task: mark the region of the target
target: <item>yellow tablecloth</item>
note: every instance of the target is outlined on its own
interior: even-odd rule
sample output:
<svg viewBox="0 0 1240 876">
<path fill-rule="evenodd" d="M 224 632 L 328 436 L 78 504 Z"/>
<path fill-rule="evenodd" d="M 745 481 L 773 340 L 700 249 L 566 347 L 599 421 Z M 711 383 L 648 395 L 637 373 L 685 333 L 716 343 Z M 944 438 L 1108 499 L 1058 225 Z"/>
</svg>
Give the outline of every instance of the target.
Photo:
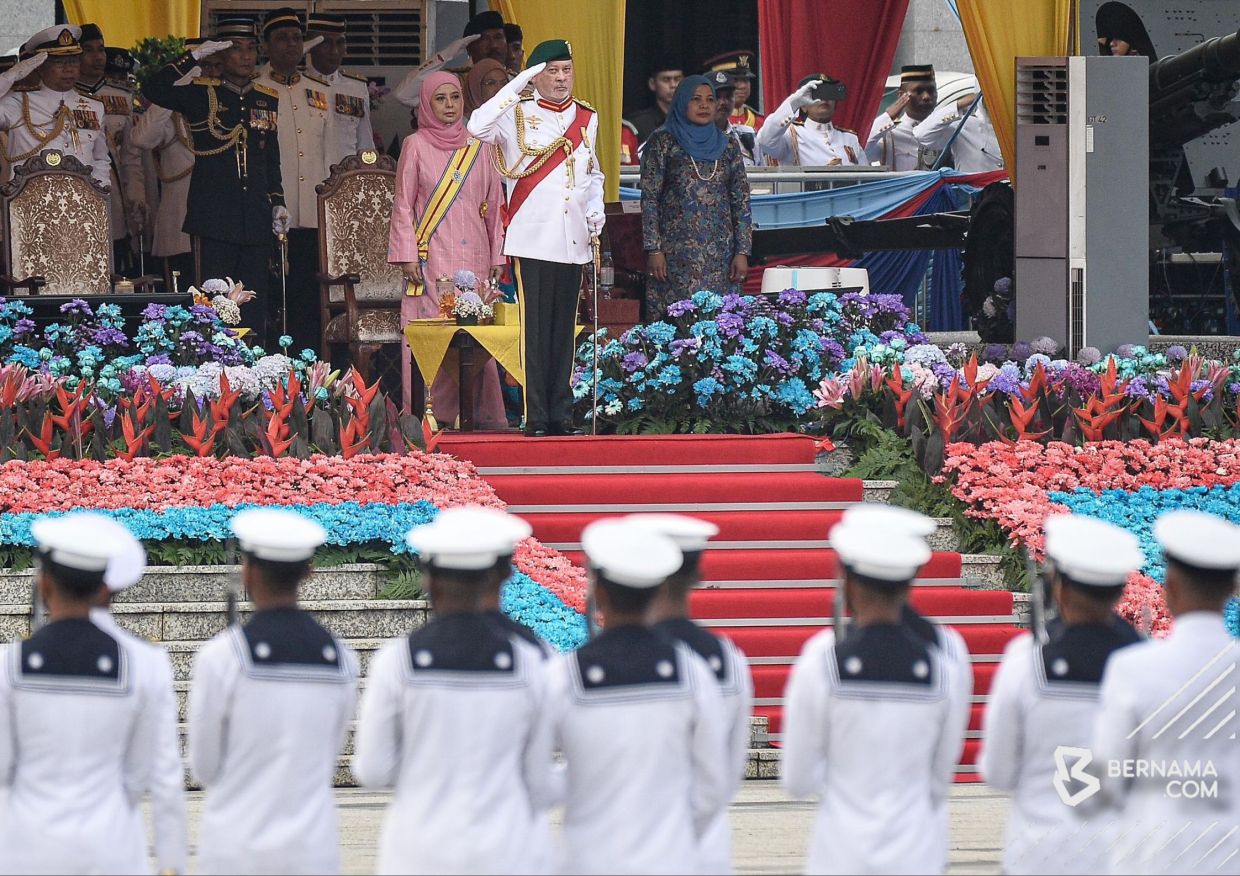
<svg viewBox="0 0 1240 876">
<path fill-rule="evenodd" d="M 490 325 L 462 326 L 443 320 L 413 320 L 406 324 L 404 332 L 425 385 L 431 384 L 441 367 L 452 340 L 458 331 L 466 332 L 473 338 L 519 383 L 524 387 L 524 375 L 520 355 L 520 325 Z M 587 327 L 578 325 L 576 333 L 580 334 Z"/>
</svg>

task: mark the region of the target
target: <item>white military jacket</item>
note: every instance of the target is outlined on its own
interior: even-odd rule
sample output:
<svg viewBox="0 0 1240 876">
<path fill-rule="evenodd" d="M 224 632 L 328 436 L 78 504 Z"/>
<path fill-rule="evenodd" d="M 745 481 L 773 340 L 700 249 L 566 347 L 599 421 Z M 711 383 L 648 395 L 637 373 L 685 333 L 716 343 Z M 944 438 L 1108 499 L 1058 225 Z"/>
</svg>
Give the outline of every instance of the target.
<svg viewBox="0 0 1240 876">
<path fill-rule="evenodd" d="M 328 169 L 348 156 L 376 148 L 371 118 L 370 97 L 367 78 L 338 69 L 329 75 L 319 72 L 308 58 L 306 65 L 306 73 L 327 83 L 330 87 L 328 130 L 328 145 L 326 161 Z"/>
<path fill-rule="evenodd" d="M 78 92 L 98 100 L 105 106 L 104 125 L 110 162 L 112 234 L 114 240 L 123 239 L 127 234 L 128 208 L 133 204 L 146 202 L 144 175 L 140 151 L 132 141 L 134 121 L 134 96 L 131 89 L 116 84 L 105 77 L 92 87 L 79 82 L 76 87 Z"/>
<path fill-rule="evenodd" d="M 149 873 L 141 802 L 159 762 L 159 747 L 166 734 L 167 702 L 172 695 L 166 662 L 81 618 L 51 622 L 28 639 L 0 646 L 0 873 Z"/>
<path fill-rule="evenodd" d="M 530 97 L 521 97 L 509 83 L 489 101 L 474 111 L 468 123 L 469 133 L 485 143 L 497 144 L 510 175 L 528 171 L 537 158 L 522 151 L 542 150 L 570 134 L 578 143 L 567 159 L 561 151 L 553 152 L 547 163 L 555 167 L 523 197 L 527 186 L 509 176 L 504 180 L 509 203 L 504 254 L 567 264 L 586 264 L 592 259 L 587 214 L 603 215 L 603 174 L 596 150 L 598 115 L 585 104 L 571 99 L 562 110 L 542 99 L 535 90 Z"/>
<path fill-rule="evenodd" d="M 291 228 L 318 228 L 318 218 L 316 186 L 329 176 L 329 156 L 332 152 L 328 140 L 328 115 L 331 108 L 331 87 L 321 79 L 306 73 L 297 73 L 288 78 L 273 71 L 269 63 L 260 67 L 258 82 L 276 91 L 279 97 L 277 125 L 281 164 L 281 174 L 286 206 L 291 216 Z"/>
<path fill-rule="evenodd" d="M 729 639 L 715 635 L 688 619 L 663 621 L 653 626 L 656 631 L 686 644 L 703 660 L 714 674 L 720 689 L 725 715 L 726 736 L 723 759 L 732 768 L 729 777 L 732 781 L 727 798 L 730 803 L 745 776 L 750 742 L 753 701 L 753 684 L 747 658 Z M 713 819 L 700 841 L 700 874 L 732 873 L 730 823 L 726 807 Z"/>
<path fill-rule="evenodd" d="M 378 873 L 546 873 L 552 861 L 548 834 L 542 829 L 543 813 L 557 797 L 547 693 L 546 663 L 542 651 L 481 614 L 443 614 L 410 635 L 388 642 L 373 661 L 362 700 L 355 747 L 354 774 L 365 787 L 396 789 L 385 816 L 377 866 Z"/>
<path fill-rule="evenodd" d="M 164 257 L 190 252 L 192 248 L 191 238 L 182 231 L 186 213 L 189 187 L 195 160 L 190 136 L 183 117 L 167 108 L 152 103 L 139 117 L 134 126 L 133 141 L 139 149 L 150 151 L 153 155 L 161 188 L 158 206 L 154 219 L 153 255 Z M 186 285 L 194 278 L 186 278 Z"/>
<path fill-rule="evenodd" d="M 757 134 L 757 143 L 763 157 L 776 159 L 780 164 L 812 167 L 838 165 L 857 165 L 863 162 L 865 153 L 855 132 L 836 127 L 830 122 L 820 123 L 809 120 L 799 121 L 789 98 L 767 117 Z"/>
<path fill-rule="evenodd" d="M 907 623 L 851 627 L 838 646 L 831 630 L 822 631 L 808 641 L 794 667 L 785 695 L 783 785 L 796 798 L 818 794 L 820 803 L 808 850 L 807 873 L 940 873 L 946 870 L 948 854 L 946 801 L 969 718 L 972 685 L 963 683 L 954 638 L 942 636 L 938 647 L 925 642 Z"/>
<path fill-rule="evenodd" d="M 932 170 L 940 154 L 940 150 L 924 147 L 918 141 L 913 130 L 917 122 L 904 114 L 894 121 L 886 112 L 881 112 L 874 121 L 866 145 L 866 154 L 869 162 L 889 166 L 893 171 Z"/>
<path fill-rule="evenodd" d="M 977 173 L 1001 169 L 1004 164 L 992 123 L 989 118 L 983 99 L 966 121 L 950 147 L 955 169 L 967 173 Z M 952 101 L 942 103 L 924 120 L 914 127 L 914 135 L 922 147 L 940 152 L 946 148 L 963 114 Z"/>
<path fill-rule="evenodd" d="M 305 613 L 293 608 L 257 612 L 245 626 L 232 626 L 209 641 L 194 658 L 189 701 L 189 756 L 191 768 L 207 794 L 198 839 L 200 873 L 336 873 L 340 866 L 333 776 L 355 705 L 358 669 L 357 656 Z"/>
<path fill-rule="evenodd" d="M 111 186 L 111 172 L 105 128 L 105 109 L 102 102 L 73 90 L 58 92 L 41 85 L 36 91 L 13 91 L 0 98 L 0 127 L 8 131 L 7 148 L 13 170 L 32 156 L 50 150 L 56 150 L 76 158 L 91 169 L 91 176 L 104 187 Z"/>
<path fill-rule="evenodd" d="M 991 787 L 1013 794 L 1003 857 L 1004 874 L 1066 873 L 1108 873 L 1107 851 L 1114 835 L 1109 828 L 1110 819 L 1098 817 L 1096 805 L 1066 804 L 1055 786 L 1060 759 L 1070 767 L 1076 760 L 1056 752 L 1062 747 L 1085 749 L 1091 744 L 1102 673 L 1110 656 L 1140 640 L 1131 627 L 1118 622 L 1109 626 L 1083 625 L 1064 628 L 1044 645 L 1037 645 L 1028 633 L 1010 641 L 990 690 L 984 721 L 984 740 L 980 760 L 981 775 Z M 1066 794 L 1075 791 L 1060 780 Z"/>
<path fill-rule="evenodd" d="M 692 874 L 701 871 L 700 843 L 727 804 L 735 783 L 736 761 L 724 755 L 729 728 L 717 682 L 711 669 L 688 647 L 646 627 L 628 626 L 608 629 L 574 653 L 557 656 L 551 663 L 552 702 L 555 713 L 557 749 L 563 752 L 566 769 L 563 872 L 583 874 L 630 873 Z"/>
<path fill-rule="evenodd" d="M 1094 732 L 1092 774 L 1101 777 L 1103 800 L 1126 828 L 1111 859 L 1113 873 L 1240 873 L 1240 747 L 1237 743 L 1234 689 L 1240 674 L 1240 642 L 1228 633 L 1218 612 L 1192 612 L 1176 617 L 1172 634 L 1165 640 L 1142 643 L 1115 654 L 1108 663 L 1101 685 L 1101 706 Z"/>
</svg>

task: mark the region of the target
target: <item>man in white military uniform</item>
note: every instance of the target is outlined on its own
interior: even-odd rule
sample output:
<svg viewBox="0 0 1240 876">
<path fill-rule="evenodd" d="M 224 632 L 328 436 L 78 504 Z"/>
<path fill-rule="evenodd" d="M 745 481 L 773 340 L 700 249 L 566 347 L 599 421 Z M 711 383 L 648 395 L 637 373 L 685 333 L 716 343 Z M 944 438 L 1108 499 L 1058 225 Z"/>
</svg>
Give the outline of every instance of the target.
<svg viewBox="0 0 1240 876">
<path fill-rule="evenodd" d="M 197 654 L 193 663 L 189 705 L 189 756 L 191 768 L 207 794 L 198 841 L 201 873 L 336 873 L 340 866 L 333 776 L 355 706 L 358 670 L 357 656 L 297 605 L 299 584 L 309 575 L 315 549 L 325 541 L 326 533 L 318 523 L 291 512 L 273 509 L 252 509 L 236 514 L 231 525 L 243 555 L 242 581 L 256 609 L 246 625 L 234 624 L 208 642 Z"/>
<path fill-rule="evenodd" d="M 735 794 L 745 776 L 748 758 L 753 700 L 753 682 L 747 658 L 729 639 L 713 634 L 690 619 L 689 593 L 700 584 L 700 561 L 709 541 L 719 533 L 719 527 L 711 522 L 683 515 L 665 514 L 640 514 L 627 517 L 623 521 L 668 537 L 679 547 L 683 557 L 681 567 L 668 578 L 657 594 L 651 612 L 654 630 L 689 646 L 715 674 L 723 700 L 727 733 L 722 758 L 730 769 L 729 802 Z M 700 841 L 700 874 L 732 873 L 730 822 L 725 808 L 712 822 Z"/>
<path fill-rule="evenodd" d="M 259 68 L 257 82 L 277 92 L 279 99 L 277 123 L 281 164 L 281 176 L 290 223 L 288 234 L 287 333 L 293 337 L 297 347 L 316 347 L 320 340 L 319 286 L 316 277 L 318 270 L 318 205 L 316 187 L 329 176 L 329 117 L 332 88 L 323 80 L 298 68 L 303 61 L 305 42 L 301 20 L 293 9 L 285 7 L 268 12 L 263 24 L 263 47 L 269 61 Z"/>
<path fill-rule="evenodd" d="M 844 572 L 843 590 L 853 618 L 842 638 L 833 629 L 820 632 L 807 642 L 791 674 L 785 697 L 783 785 L 795 798 L 817 794 L 821 800 L 808 851 L 808 873 L 942 873 L 947 867 L 948 840 L 946 799 L 963 743 L 969 715 L 971 685 L 962 684 L 952 658 L 917 635 L 903 619 L 910 583 L 931 555 L 926 542 L 906 532 L 841 521 L 830 534 Z"/>
<path fill-rule="evenodd" d="M 91 610 L 103 590 L 105 569 L 123 547 L 100 515 L 79 513 L 35 520 L 31 527 L 38 558 L 36 584 L 48 612 L 48 623 L 27 639 L 0 647 L 0 873 L 149 873 L 141 801 L 159 761 L 158 747 L 165 734 L 166 703 L 171 694 L 167 671 L 146 648 L 137 648 L 129 641 L 91 623 Z"/>
<path fill-rule="evenodd" d="M 111 171 L 104 128 L 105 108 L 101 102 L 76 92 L 74 87 L 78 77 L 81 49 L 78 40 L 81 29 L 71 25 L 58 25 L 41 31 L 24 44 L 23 53 L 33 55 L 0 76 L 0 129 L 8 130 L 8 153 L 14 170 L 29 158 L 53 149 L 74 157 L 91 170 L 92 177 L 105 189 L 111 186 Z M 36 68 L 41 85 L 37 90 L 9 93 L 13 86 Z"/>
<path fill-rule="evenodd" d="M 358 725 L 354 772 L 360 783 L 369 788 L 396 788 L 386 813 L 377 866 L 378 873 L 544 873 L 550 862 L 549 832 L 531 834 L 557 796 L 546 669 L 542 651 L 495 622 L 477 607 L 497 567 L 514 549 L 510 531 L 501 525 L 478 529 L 481 509 L 458 509 L 466 513 L 443 512 L 433 523 L 412 529 L 406 540 L 418 554 L 434 609 L 434 618 L 420 629 L 387 643 L 375 658 L 364 693 Z"/>
<path fill-rule="evenodd" d="M 814 73 L 802 79 L 797 90 L 766 118 L 757 134 L 757 145 L 763 156 L 774 159 L 781 164 L 810 167 L 856 165 L 862 163 L 864 151 L 855 132 L 836 127 L 833 123 L 837 99 L 817 99 L 813 93 L 821 88 L 843 96 L 843 84 L 823 73 Z"/>
<path fill-rule="evenodd" d="M 80 42 L 82 50 L 79 77 L 75 86 L 78 92 L 102 102 L 105 112 L 103 119 L 110 164 L 112 235 L 116 272 L 124 274 L 135 274 L 136 260 L 131 254 L 128 238 L 136 250 L 145 221 L 147 208 L 141 153 L 132 140 L 134 95 L 132 88 L 122 77 L 108 76 L 108 54 L 103 33 L 97 23 L 82 24 Z"/>
<path fill-rule="evenodd" d="M 1127 577 L 1145 562 L 1135 535 L 1101 520 L 1075 515 L 1054 515 L 1046 520 L 1046 551 L 1053 595 L 1061 621 L 1045 642 L 1038 638 L 1042 631 L 1019 636 L 1009 643 L 991 687 L 985 717 L 980 770 L 990 787 L 1013 794 L 1003 857 L 1003 873 L 1107 873 L 1107 852 L 1113 837 L 1104 818 L 1095 817 L 1096 806 L 1065 804 L 1064 747 L 1083 752 L 1091 744 L 1101 679 L 1108 660 L 1119 650 L 1140 641 L 1137 632 L 1113 613 Z"/>
<path fill-rule="evenodd" d="M 1240 642 L 1228 632 L 1221 612 L 1234 591 L 1240 566 L 1240 527 L 1201 511 L 1175 511 L 1162 515 L 1153 528 L 1166 560 L 1165 600 L 1175 625 L 1169 637 L 1128 648 L 1112 656 L 1103 675 L 1100 711 L 1095 728 L 1092 751 L 1106 801 L 1116 809 L 1125 830 L 1112 855 L 1112 873 L 1236 873 L 1240 868 L 1240 747 L 1236 740 L 1235 685 L 1240 673 Z"/>
<path fill-rule="evenodd" d="M 327 83 L 332 90 L 329 101 L 328 144 L 326 163 L 329 168 L 348 156 L 376 148 L 371 120 L 369 86 L 366 78 L 339 68 L 347 52 L 346 19 L 341 14 L 313 13 L 307 18 L 307 37 L 322 40 L 309 49 L 305 69 L 306 73 Z"/>
<path fill-rule="evenodd" d="M 724 809 L 734 785 L 735 761 L 725 756 L 727 723 L 715 674 L 691 648 L 652 629 L 646 622 L 648 610 L 661 584 L 682 565 L 682 554 L 671 539 L 624 521 L 606 520 L 589 524 L 581 535 L 595 599 L 605 630 L 574 653 L 557 656 L 551 666 L 557 747 L 563 753 L 566 770 L 563 873 L 649 873 L 690 874 L 700 872 L 702 838 Z"/>
<path fill-rule="evenodd" d="M 940 152 L 950 148 L 954 167 L 963 173 L 978 173 L 1002 169 L 1004 164 L 995 133 L 987 112 L 984 98 L 978 101 L 975 108 L 961 124 L 963 118 L 973 104 L 975 96 L 971 94 L 960 98 L 955 104 L 949 102 L 941 105 L 914 127 L 913 132 L 917 141 L 923 148 Z"/>
<path fill-rule="evenodd" d="M 496 158 L 505 177 L 507 194 L 505 254 L 516 258 L 516 274 L 522 326 L 521 358 L 525 373 L 525 433 L 532 438 L 550 434 L 582 434 L 572 423 L 571 375 L 577 307 L 584 265 L 592 260 L 591 240 L 604 228 L 603 174 L 596 152 L 598 120 L 593 108 L 573 98 L 574 71 L 570 45 L 562 39 L 543 42 L 529 54 L 529 67 L 474 112 L 468 123 L 469 132 L 483 142 L 497 144 Z M 532 95 L 522 98 L 522 92 L 532 82 Z"/>
<path fill-rule="evenodd" d="M 914 134 L 915 126 L 928 117 L 937 104 L 937 89 L 933 65 L 907 65 L 902 68 L 899 94 L 890 107 L 878 116 L 872 126 L 866 145 L 866 155 L 870 162 L 886 166 L 895 171 L 932 170 L 941 154 L 939 150 L 929 149 L 921 145 Z"/>
</svg>

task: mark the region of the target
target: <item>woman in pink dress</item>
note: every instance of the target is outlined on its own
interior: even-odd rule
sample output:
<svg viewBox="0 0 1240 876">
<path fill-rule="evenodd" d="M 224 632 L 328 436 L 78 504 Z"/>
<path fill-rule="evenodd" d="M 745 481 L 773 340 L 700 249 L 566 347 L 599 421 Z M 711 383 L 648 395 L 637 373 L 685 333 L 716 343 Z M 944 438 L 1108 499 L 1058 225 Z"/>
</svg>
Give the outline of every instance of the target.
<svg viewBox="0 0 1240 876">
<path fill-rule="evenodd" d="M 469 136 L 463 124 L 463 96 L 457 75 L 438 71 L 427 76 L 421 86 L 418 130 L 404 139 L 399 160 L 389 236 L 388 262 L 401 265 L 403 274 L 421 294 L 404 296 L 401 309 L 403 321 L 440 317 L 436 279 L 463 270 L 473 271 L 481 284 L 498 277 L 504 264 L 501 179 L 485 147 L 471 157 Z M 507 424 L 495 361 L 491 360 L 483 367 L 475 392 L 477 429 L 504 430 Z M 432 406 L 437 421 L 450 426 L 456 419 L 460 405 L 456 369 L 446 361 L 431 387 Z M 405 342 L 402 370 L 405 409 L 411 406 L 411 368 L 409 348 Z M 418 228 L 430 206 L 433 216 L 419 240 Z"/>
</svg>

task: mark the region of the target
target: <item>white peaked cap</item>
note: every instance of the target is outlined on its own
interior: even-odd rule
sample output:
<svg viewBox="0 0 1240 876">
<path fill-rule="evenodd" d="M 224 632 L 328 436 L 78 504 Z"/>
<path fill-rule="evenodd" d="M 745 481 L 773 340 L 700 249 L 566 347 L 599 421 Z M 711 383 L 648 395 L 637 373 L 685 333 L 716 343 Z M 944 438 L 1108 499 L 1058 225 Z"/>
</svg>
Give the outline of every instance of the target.
<svg viewBox="0 0 1240 876">
<path fill-rule="evenodd" d="M 126 538 L 134 538 L 124 526 L 106 515 L 90 512 L 75 512 L 59 516 L 38 518 L 31 523 L 31 533 L 39 549 L 47 553 L 51 560 L 63 566 L 88 572 L 104 572 L 124 548 Z"/>
<path fill-rule="evenodd" d="M 123 591 L 137 583 L 141 579 L 147 568 L 147 554 L 141 542 L 122 526 L 124 532 L 118 536 L 122 543 L 120 552 L 110 559 L 104 575 L 104 581 L 109 591 L 115 593 Z"/>
<path fill-rule="evenodd" d="M 937 530 L 937 524 L 933 518 L 910 509 L 873 502 L 851 506 L 844 513 L 842 520 L 844 524 L 872 527 L 891 533 L 901 533 L 920 538 L 927 538 Z"/>
<path fill-rule="evenodd" d="M 582 533 L 581 544 L 591 566 L 610 582 L 635 589 L 649 589 L 660 585 L 666 578 L 679 570 L 683 561 L 682 551 L 670 537 L 621 519 L 597 521 L 588 525 Z"/>
<path fill-rule="evenodd" d="M 855 574 L 880 580 L 898 582 L 911 580 L 922 566 L 930 559 L 931 551 L 923 538 L 900 532 L 891 532 L 878 527 L 843 521 L 831 530 L 830 542 L 844 566 Z"/>
<path fill-rule="evenodd" d="M 317 548 L 327 541 L 327 532 L 318 522 L 291 511 L 272 508 L 246 509 L 233 517 L 231 527 L 241 549 L 259 559 L 276 562 L 302 562 L 312 559 Z"/>
<path fill-rule="evenodd" d="M 491 530 L 513 549 L 520 542 L 532 534 L 532 526 L 522 518 L 499 509 L 477 505 L 467 505 L 448 508 L 438 513 L 435 519 L 436 523 L 460 521 L 478 531 Z"/>
<path fill-rule="evenodd" d="M 712 522 L 685 515 L 665 513 L 632 514 L 621 518 L 623 522 L 663 535 L 671 539 L 682 552 L 699 552 L 705 550 L 710 539 L 719 534 L 719 527 Z"/>
<path fill-rule="evenodd" d="M 417 552 L 422 560 L 444 569 L 475 571 L 486 569 L 494 565 L 500 558 L 511 554 L 517 542 L 529 534 L 531 530 L 526 522 L 499 511 L 474 506 L 451 509 L 440 512 L 432 522 L 412 529 L 406 536 L 406 543 Z"/>
<path fill-rule="evenodd" d="M 1240 527 L 1220 517 L 1196 510 L 1178 510 L 1163 514 L 1155 521 L 1154 534 L 1167 556 L 1193 567 L 1216 570 L 1240 569 Z"/>
<path fill-rule="evenodd" d="M 1131 533 L 1117 526 L 1095 518 L 1074 514 L 1050 516 L 1044 523 L 1046 555 L 1060 573 L 1080 584 L 1111 588 L 1122 585 L 1130 573 L 1140 568 L 1144 562 L 1138 539 Z"/>
</svg>

